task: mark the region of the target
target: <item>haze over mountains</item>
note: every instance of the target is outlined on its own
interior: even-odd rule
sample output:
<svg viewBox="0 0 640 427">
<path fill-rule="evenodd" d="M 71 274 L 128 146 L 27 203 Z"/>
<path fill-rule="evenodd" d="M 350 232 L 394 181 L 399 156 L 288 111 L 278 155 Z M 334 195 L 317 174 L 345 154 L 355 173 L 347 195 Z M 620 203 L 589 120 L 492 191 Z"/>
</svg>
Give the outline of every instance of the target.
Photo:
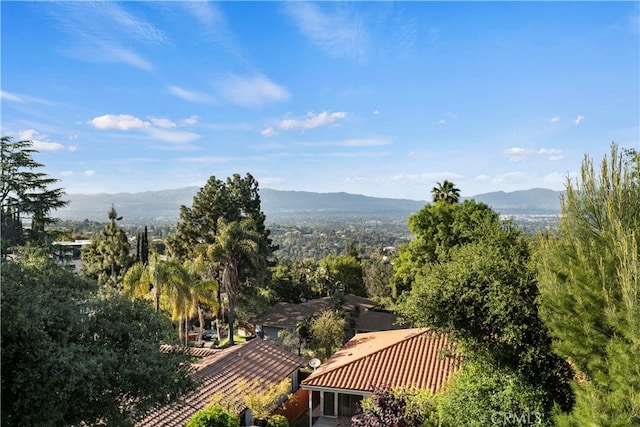
<svg viewBox="0 0 640 427">
<path fill-rule="evenodd" d="M 300 191 L 284 191 L 269 189 L 261 189 L 260 193 L 263 210 L 267 217 L 267 223 L 275 223 L 285 225 L 336 222 L 347 220 L 406 221 L 407 217 L 421 209 L 428 202 L 404 199 L 381 198 L 345 193 L 319 193 Z M 64 198 L 70 202 L 67 207 L 57 210 L 53 215 L 64 220 L 88 220 L 106 222 L 108 212 L 112 205 L 124 218 L 123 222 L 133 224 L 176 223 L 179 219 L 180 205 L 191 206 L 194 195 L 200 190 L 199 186 L 186 188 L 138 193 L 96 194 L 67 194 Z M 470 198 L 486 203 L 499 213 L 506 215 L 554 215 L 560 212 L 560 199 L 562 192 L 539 188 L 505 193 L 501 191 L 476 195 Z"/>
</svg>

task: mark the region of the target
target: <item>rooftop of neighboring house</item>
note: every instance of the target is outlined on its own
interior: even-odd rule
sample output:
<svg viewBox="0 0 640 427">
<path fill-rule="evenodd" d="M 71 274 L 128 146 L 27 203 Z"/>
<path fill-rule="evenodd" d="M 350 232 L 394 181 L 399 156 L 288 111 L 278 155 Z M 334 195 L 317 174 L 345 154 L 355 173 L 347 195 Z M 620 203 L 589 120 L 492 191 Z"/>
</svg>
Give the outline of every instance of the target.
<svg viewBox="0 0 640 427">
<path fill-rule="evenodd" d="M 286 329 L 295 329 L 298 323 L 307 317 L 317 315 L 326 309 L 332 307 L 334 300 L 330 297 L 325 297 L 307 301 L 303 303 L 294 303 L 280 302 L 275 304 L 263 313 L 252 320 L 252 324 L 275 327 Z M 341 307 L 346 311 L 354 313 L 359 311 L 359 315 L 356 318 L 356 327 L 353 329 L 364 330 L 371 330 L 390 329 L 394 328 L 395 315 L 387 312 L 372 310 L 377 306 L 376 302 L 366 298 L 350 294 L 347 294 Z M 364 319 L 360 321 L 362 327 L 359 327 L 358 317 Z M 364 312 L 368 314 L 363 316 Z"/>
<path fill-rule="evenodd" d="M 454 372 L 459 368 L 460 360 L 455 354 L 453 345 L 446 336 L 426 329 L 407 329 L 357 334 L 301 383 L 304 389 L 335 389 L 364 392 L 371 392 L 378 386 L 414 386 L 418 388 L 428 388 L 433 393 L 437 392 Z"/>
<path fill-rule="evenodd" d="M 154 427 L 158 426 L 171 427 L 183 427 L 197 411 L 203 409 L 211 403 L 213 398 L 222 397 L 227 401 L 242 401 L 243 391 L 237 386 L 243 382 L 248 385 L 260 384 L 257 388 L 252 390 L 258 392 L 282 381 L 287 378 L 300 367 L 306 366 L 306 360 L 282 349 L 271 343 L 257 338 L 249 341 L 208 355 L 193 363 L 195 369 L 194 378 L 202 382 L 196 391 L 184 397 L 180 403 L 159 407 L 148 413 L 146 417 L 136 422 L 137 427 Z M 238 414 L 247 408 L 241 403 L 235 408 Z"/>
</svg>

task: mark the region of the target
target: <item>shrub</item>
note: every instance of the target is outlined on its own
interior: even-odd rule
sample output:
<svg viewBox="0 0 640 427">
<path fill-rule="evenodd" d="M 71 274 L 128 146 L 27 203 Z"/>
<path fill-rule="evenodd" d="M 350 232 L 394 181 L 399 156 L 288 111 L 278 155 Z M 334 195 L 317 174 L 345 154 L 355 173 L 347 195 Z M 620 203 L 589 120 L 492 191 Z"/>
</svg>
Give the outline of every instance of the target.
<svg viewBox="0 0 640 427">
<path fill-rule="evenodd" d="M 240 427 L 240 421 L 238 417 L 232 414 L 218 405 L 215 405 L 199 411 L 188 421 L 185 427 Z"/>
</svg>

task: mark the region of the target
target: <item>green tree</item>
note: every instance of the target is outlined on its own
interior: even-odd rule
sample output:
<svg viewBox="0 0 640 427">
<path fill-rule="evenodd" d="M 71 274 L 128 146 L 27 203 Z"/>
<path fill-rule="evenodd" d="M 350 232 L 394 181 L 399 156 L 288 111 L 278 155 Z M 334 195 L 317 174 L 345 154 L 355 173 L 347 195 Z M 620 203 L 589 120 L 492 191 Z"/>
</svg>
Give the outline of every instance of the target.
<svg viewBox="0 0 640 427">
<path fill-rule="evenodd" d="M 331 356 L 333 350 L 341 347 L 344 343 L 345 335 L 344 331 L 346 322 L 345 319 L 330 310 L 324 310 L 319 316 L 312 320 L 310 327 L 313 344 L 322 351 L 325 359 Z"/>
<path fill-rule="evenodd" d="M 240 421 L 239 417 L 235 416 L 225 409 L 218 405 L 213 405 L 205 409 L 198 411 L 187 423 L 185 427 L 240 427 Z"/>
<path fill-rule="evenodd" d="M 351 254 L 345 254 L 341 255 L 329 255 L 320 261 L 319 268 L 326 274 L 325 279 L 328 294 L 332 295 L 337 292 L 342 292 L 346 294 L 353 294 L 361 296 L 366 296 L 363 274 L 363 268 L 359 258 Z"/>
<path fill-rule="evenodd" d="M 229 301 L 229 344 L 234 345 L 234 325 L 235 303 L 241 288 L 242 283 L 240 273 L 242 263 L 254 264 L 258 262 L 259 245 L 260 233 L 256 231 L 254 221 L 250 218 L 227 223 L 221 218 L 218 225 L 218 232 L 216 243 L 210 246 L 209 258 L 217 262 L 222 271 L 221 282 Z"/>
<path fill-rule="evenodd" d="M 87 276 L 98 280 L 99 285 L 108 289 L 121 289 L 123 276 L 134 260 L 131 254 L 131 248 L 125 231 L 117 225 L 117 221 L 121 219 L 113 206 L 108 213 L 109 222 L 100 232 L 96 238 L 82 250 L 81 256 L 84 265 L 83 270 L 83 274 Z"/>
<path fill-rule="evenodd" d="M 68 202 L 61 199 L 65 194 L 62 188 L 51 188 L 59 180 L 49 177 L 46 173 L 37 171 L 45 165 L 35 161 L 33 157 L 38 151 L 32 148 L 34 143 L 30 140 L 14 141 L 11 137 L 3 136 L 0 140 L 0 160 L 1 164 L 0 175 L 0 216 L 2 220 L 0 227 L 2 235 L 2 251 L 3 255 L 12 246 L 32 242 L 40 242 L 46 237 L 45 226 L 54 221 L 50 216 L 51 211 L 65 206 Z M 31 217 L 31 226 L 26 234 L 22 227 L 22 220 Z"/>
<path fill-rule="evenodd" d="M 210 177 L 205 186 L 194 196 L 192 207 L 181 206 L 180 217 L 176 233 L 167 238 L 167 243 L 170 253 L 183 259 L 193 257 L 193 253 L 200 244 L 211 245 L 220 247 L 219 240 L 222 231 L 220 225 L 230 226 L 234 223 L 239 223 L 247 219 L 252 221 L 252 239 L 256 244 L 256 250 L 249 253 L 240 254 L 241 257 L 236 259 L 237 275 L 237 283 L 242 285 L 243 294 L 257 294 L 256 289 L 263 286 L 267 281 L 272 252 L 276 249 L 272 244 L 269 231 L 265 225 L 265 216 L 261 209 L 257 182 L 249 173 L 243 178 L 234 173 L 233 177 L 227 178 L 226 182 Z M 224 285 L 223 275 L 225 268 L 216 268 L 215 281 Z M 213 257 L 209 256 L 208 260 L 213 266 L 222 265 L 219 256 Z M 243 301 L 241 294 L 237 301 Z M 232 268 L 226 272 L 233 272 Z"/>
<path fill-rule="evenodd" d="M 118 294 L 107 299 L 96 297 L 96 282 L 78 276 L 57 265 L 45 255 L 31 256 L 25 254 L 20 261 L 2 261 L 1 313 L 2 319 L 2 370 L 2 426 L 130 425 L 132 413 L 143 414 L 155 405 L 171 403 L 193 388 L 187 354 L 179 352 L 162 353 L 159 344 L 175 342 L 170 322 L 142 301 L 132 303 Z"/>
<path fill-rule="evenodd" d="M 490 366 L 507 369 L 523 382 L 541 391 L 532 396 L 543 400 L 534 403 L 544 409 L 543 414 L 546 418 L 556 404 L 564 411 L 570 410 L 574 401 L 570 386 L 571 371 L 567 363 L 552 351 L 549 331 L 539 318 L 536 300 L 538 290 L 530 255 L 529 240 L 508 223 L 502 224 L 495 215 L 482 209 L 469 211 L 480 215 L 470 215 L 477 221 L 470 221 L 465 231 L 462 223 L 457 223 L 454 229 L 457 236 L 446 232 L 439 238 L 425 247 L 432 252 L 423 266 L 416 268 L 416 276 L 411 290 L 405 293 L 398 306 L 399 312 L 417 325 L 430 327 L 447 334 L 458 342 L 466 364 L 480 359 Z M 465 203 L 457 205 L 436 203 L 435 209 L 455 206 L 463 210 Z M 430 218 L 427 224 L 437 230 L 439 226 Z M 482 408 L 489 416 L 493 409 L 486 405 Z"/>
<path fill-rule="evenodd" d="M 191 292 L 191 281 L 188 273 L 178 261 L 172 260 L 161 260 L 158 254 L 152 253 L 148 263 L 137 262 L 127 270 L 123 278 L 123 292 L 132 299 L 148 297 L 153 300 L 155 310 L 160 311 L 161 303 L 163 299 L 169 304 L 167 308 L 173 320 L 179 320 L 179 336 L 183 335 L 183 326 L 180 320 L 184 318 L 193 304 L 193 300 Z"/>
<path fill-rule="evenodd" d="M 640 185 L 637 178 L 640 162 L 638 155 L 628 156 L 627 160 L 619 153 L 617 145 L 612 144 L 610 155 L 603 158 L 598 172 L 587 155 L 582 162 L 580 179 L 567 180 L 566 195 L 562 202 L 562 214 L 556 234 L 541 237 L 537 253 L 540 288 L 541 315 L 557 340 L 557 351 L 572 361 L 581 381 L 575 383 L 577 402 L 575 410 L 569 415 L 560 419 L 562 425 L 640 425 L 640 365 L 637 358 L 640 353 L 640 249 Z"/>
<path fill-rule="evenodd" d="M 415 237 L 410 243 L 400 247 L 398 256 L 394 261 L 393 296 L 397 299 L 406 291 L 410 290 L 417 275 L 425 264 L 434 263 L 447 259 L 449 250 L 455 247 L 480 240 L 501 225 L 499 215 L 484 203 L 466 199 L 464 202 L 455 204 L 445 203 L 428 204 L 418 212 L 409 217 L 408 227 Z"/>
<path fill-rule="evenodd" d="M 446 179 L 443 183 L 437 182 L 437 186 L 432 188 L 431 192 L 432 194 L 432 198 L 434 203 L 441 202 L 452 204 L 458 203 L 460 195 L 460 190 L 451 182 Z"/>
<path fill-rule="evenodd" d="M 207 245 L 200 245 L 194 253 L 194 257 L 184 262 L 184 268 L 189 272 L 191 279 L 191 293 L 193 304 L 197 309 L 199 324 L 199 341 L 202 337 L 202 334 L 204 330 L 205 314 L 207 310 L 216 316 L 220 307 L 220 288 L 218 283 L 215 279 L 216 275 L 212 264 L 207 261 Z"/>
</svg>

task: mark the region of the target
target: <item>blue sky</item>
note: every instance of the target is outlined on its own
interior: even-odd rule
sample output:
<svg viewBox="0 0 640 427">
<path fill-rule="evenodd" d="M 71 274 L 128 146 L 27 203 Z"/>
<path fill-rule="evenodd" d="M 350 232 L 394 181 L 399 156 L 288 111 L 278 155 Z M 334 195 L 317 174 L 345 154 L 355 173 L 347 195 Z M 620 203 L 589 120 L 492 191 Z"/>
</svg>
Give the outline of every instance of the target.
<svg viewBox="0 0 640 427">
<path fill-rule="evenodd" d="M 577 173 L 585 153 L 599 162 L 613 140 L 623 147 L 640 148 L 640 11 L 638 2 L 191 2 L 1 2 L 1 134 L 33 140 L 48 174 L 59 179 L 68 193 L 133 192 L 203 185 L 212 174 L 221 179 L 250 171 L 263 188 L 325 192 L 342 191 L 373 196 L 427 200 L 436 181 L 452 180 L 465 196 L 501 190 L 510 191 L 540 187 L 562 190 L 567 177 Z"/>
</svg>

